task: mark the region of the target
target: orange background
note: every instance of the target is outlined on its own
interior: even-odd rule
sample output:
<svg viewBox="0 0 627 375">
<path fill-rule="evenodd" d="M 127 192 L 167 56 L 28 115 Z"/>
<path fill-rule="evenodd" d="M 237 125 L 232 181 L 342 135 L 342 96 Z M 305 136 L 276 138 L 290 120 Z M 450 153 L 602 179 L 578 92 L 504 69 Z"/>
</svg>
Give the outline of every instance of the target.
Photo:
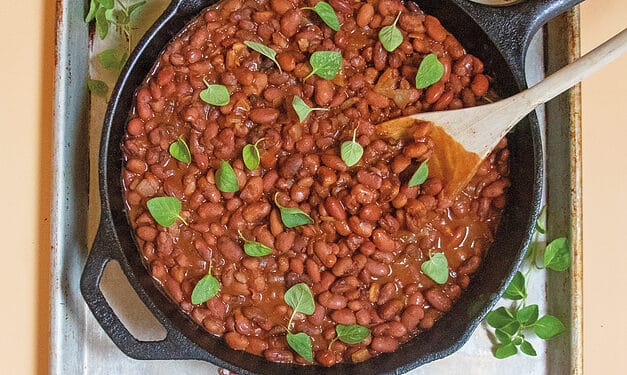
<svg viewBox="0 0 627 375">
<path fill-rule="evenodd" d="M 48 341 L 49 257 L 50 252 L 49 229 L 54 60 L 54 22 L 55 2 L 50 0 L 4 0 L 0 14 L 0 34 L 4 43 L 0 53 L 2 135 L 0 139 L 1 183 L 0 205 L 3 209 L 0 221 L 4 266 L 0 272 L 0 291 L 3 301 L 0 311 L 0 371 L 4 374 L 47 374 Z M 588 374 L 627 374 L 627 365 L 624 359 L 627 338 L 626 297 L 627 232 L 624 215 L 627 210 L 627 148 L 624 140 L 627 136 L 627 55 L 583 83 L 584 217 L 584 368 Z M 627 0 L 587 0 L 582 7 L 582 52 L 586 51 L 627 26 Z"/>
</svg>

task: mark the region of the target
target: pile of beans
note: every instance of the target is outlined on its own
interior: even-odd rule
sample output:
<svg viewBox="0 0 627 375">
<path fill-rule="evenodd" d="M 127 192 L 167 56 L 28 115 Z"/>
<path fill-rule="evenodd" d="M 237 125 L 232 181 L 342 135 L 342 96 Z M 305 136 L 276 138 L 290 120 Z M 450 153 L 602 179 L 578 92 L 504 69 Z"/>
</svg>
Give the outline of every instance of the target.
<svg viewBox="0 0 627 375">
<path fill-rule="evenodd" d="M 209 333 L 222 336 L 231 348 L 250 352 L 276 362 L 309 363 L 290 349 L 284 336 L 291 311 L 282 298 L 287 289 L 297 283 L 306 282 L 315 297 L 315 312 L 310 316 L 296 314 L 293 332 L 306 332 L 312 339 L 315 363 L 327 366 L 343 361 L 362 361 L 383 352 L 391 352 L 422 330 L 429 329 L 467 287 L 494 235 L 506 198 L 509 153 L 506 139 L 483 161 L 475 177 L 454 201 L 441 196 L 442 180 L 430 178 L 420 186 L 409 187 L 407 181 L 420 162 L 428 159 L 433 149 L 429 123 L 418 126 L 411 140 L 403 143 L 375 138 L 375 124 L 403 115 L 477 105 L 487 93 L 489 80 L 479 59 L 467 53 L 457 40 L 434 17 L 424 14 L 414 2 L 329 0 L 343 26 L 335 33 L 312 12 L 300 8 L 314 5 L 316 0 L 226 0 L 202 12 L 185 30 L 171 41 L 138 92 L 123 146 L 126 162 L 123 173 L 128 215 L 149 272 L 174 302 Z M 303 80 L 311 72 L 308 57 L 317 50 L 339 50 L 343 56 L 342 71 L 331 81 L 314 76 Z M 170 195 L 182 201 L 181 221 L 167 228 L 157 224 L 146 208 L 147 199 Z M 421 91 L 413 84 L 419 62 L 429 53 L 435 53 L 445 68 L 442 80 Z M 446 254 L 450 269 L 448 281 L 440 286 L 421 272 L 421 264 L 437 251 Z M 204 304 L 192 305 L 190 296 L 198 280 L 207 273 L 211 263 L 211 273 L 222 283 L 220 292 Z M 359 344 L 350 345 L 334 340 L 336 324 L 359 324 L 370 328 L 371 336 Z M 214 174 L 221 160 L 229 161 L 237 176 L 239 192 L 223 194 L 215 185 Z M 377 39 L 380 27 L 391 24 L 400 11 L 399 27 L 405 40 L 394 52 L 388 53 Z M 225 85 L 231 94 L 230 103 L 219 108 L 200 101 L 199 92 L 206 88 L 204 81 Z M 297 207 L 310 215 L 315 223 L 289 229 L 283 225 L 274 197 L 282 207 Z M 353 136 L 366 150 L 359 164 L 349 168 L 340 158 L 340 144 Z M 272 254 L 257 258 L 245 255 L 238 232 L 273 249 Z M 259 144 L 261 167 L 252 171 L 243 166 L 242 147 L 263 138 Z M 190 165 L 173 159 L 167 148 L 181 136 L 188 142 L 192 157 Z M 301 123 L 290 104 L 296 94 L 312 105 L 331 109 L 312 113 Z M 243 41 L 260 42 L 275 49 L 282 73 L 273 62 L 244 46 Z"/>
</svg>

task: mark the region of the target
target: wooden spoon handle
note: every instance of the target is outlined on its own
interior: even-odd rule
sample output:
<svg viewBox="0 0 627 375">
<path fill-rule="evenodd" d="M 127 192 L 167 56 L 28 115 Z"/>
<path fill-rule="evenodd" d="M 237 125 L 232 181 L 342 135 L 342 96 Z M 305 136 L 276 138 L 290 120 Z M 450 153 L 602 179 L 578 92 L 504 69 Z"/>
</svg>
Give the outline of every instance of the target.
<svg viewBox="0 0 627 375">
<path fill-rule="evenodd" d="M 586 54 L 574 62 L 559 70 L 531 88 L 518 95 L 526 98 L 530 105 L 529 112 L 537 106 L 548 101 L 581 81 L 590 75 L 619 57 L 627 51 L 627 29 L 624 30 L 596 48 Z"/>
</svg>

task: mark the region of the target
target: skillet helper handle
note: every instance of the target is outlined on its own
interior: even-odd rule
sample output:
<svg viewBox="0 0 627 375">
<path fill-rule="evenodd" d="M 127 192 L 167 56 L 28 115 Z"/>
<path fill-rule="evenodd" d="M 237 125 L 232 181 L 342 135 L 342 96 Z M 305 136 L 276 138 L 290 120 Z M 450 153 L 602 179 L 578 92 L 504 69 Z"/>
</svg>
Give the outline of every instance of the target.
<svg viewBox="0 0 627 375">
<path fill-rule="evenodd" d="M 120 320 L 104 296 L 99 285 L 106 265 L 112 260 L 119 260 L 119 253 L 116 249 L 117 243 L 112 242 L 113 234 L 104 219 L 100 226 L 81 277 L 80 285 L 81 293 L 97 321 L 118 348 L 128 356 L 135 359 L 149 360 L 168 359 L 190 359 L 196 357 L 184 349 L 185 347 L 179 334 L 165 327 L 167 332 L 165 339 L 158 341 L 140 341 L 132 335 Z"/>
<path fill-rule="evenodd" d="M 532 38 L 539 29 L 549 20 L 581 3 L 584 0 L 528 0 L 508 6 L 494 7 L 471 2 L 467 0 L 454 0 L 463 7 L 491 38 L 494 43 L 510 66 L 516 67 L 514 73 L 518 82 L 521 86 L 526 87 L 526 82 L 524 69 L 526 53 Z"/>
<path fill-rule="evenodd" d="M 627 29 L 623 29 L 621 32 L 572 63 L 564 67 L 546 78 L 528 90 L 526 94 L 530 100 L 530 106 L 534 107 L 549 100 L 563 92 L 621 56 L 627 52 Z"/>
</svg>

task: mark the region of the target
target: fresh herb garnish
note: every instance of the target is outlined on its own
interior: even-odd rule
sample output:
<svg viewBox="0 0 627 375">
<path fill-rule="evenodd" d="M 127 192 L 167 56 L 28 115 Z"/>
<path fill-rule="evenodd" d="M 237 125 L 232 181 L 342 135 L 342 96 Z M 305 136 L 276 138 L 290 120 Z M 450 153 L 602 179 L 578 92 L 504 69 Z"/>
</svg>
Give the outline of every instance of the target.
<svg viewBox="0 0 627 375">
<path fill-rule="evenodd" d="M 123 34 L 126 41 L 126 47 L 124 51 L 117 49 L 109 49 L 98 54 L 97 59 L 103 68 L 116 72 L 121 69 L 130 53 L 133 45 L 132 34 L 134 29 L 132 21 L 132 16 L 145 5 L 146 1 L 139 1 L 127 6 L 118 0 L 117 4 L 114 0 L 91 0 L 88 13 L 84 21 L 88 23 L 95 21 L 95 27 L 96 33 L 100 39 L 104 40 L 109 35 L 109 31 L 112 25 Z M 94 95 L 105 96 L 108 89 L 103 81 L 88 79 L 87 84 L 90 90 Z"/>
<path fill-rule="evenodd" d="M 428 159 L 424 161 L 423 161 L 414 173 L 410 179 L 407 186 L 411 187 L 423 184 L 426 180 L 428 178 L 429 172 L 428 163 Z"/>
<path fill-rule="evenodd" d="M 540 233 L 541 234 L 545 234 L 546 232 L 546 206 L 544 206 L 540 212 L 540 214 L 536 222 L 535 227 L 536 231 Z"/>
<path fill-rule="evenodd" d="M 97 58 L 101 66 L 106 69 L 115 72 L 120 70 L 123 66 L 128 56 L 127 54 L 117 49 L 107 49 L 98 54 Z"/>
<path fill-rule="evenodd" d="M 191 299 L 192 304 L 199 304 L 203 303 L 207 301 L 216 295 L 220 289 L 221 285 L 219 281 L 215 277 L 211 275 L 211 264 L 210 264 L 208 272 L 203 278 L 201 278 L 194 288 L 192 292 Z"/>
<path fill-rule="evenodd" d="M 303 99 L 298 96 L 294 96 L 292 103 L 293 108 L 297 114 L 300 122 L 303 122 L 312 111 L 320 110 L 324 111 L 328 111 L 328 108 L 321 108 L 309 107 L 303 100 Z"/>
<path fill-rule="evenodd" d="M 171 144 L 169 148 L 169 152 L 171 156 L 180 161 L 187 164 L 191 163 L 191 153 L 189 148 L 182 136 L 179 136 L 176 141 Z"/>
<path fill-rule="evenodd" d="M 187 223 L 184 218 L 179 215 L 182 208 L 182 204 L 176 197 L 157 197 L 149 199 L 146 203 L 150 213 L 158 224 L 165 227 L 168 227 L 175 223 L 177 218 L 187 225 Z"/>
<path fill-rule="evenodd" d="M 338 74 L 342 64 L 342 56 L 340 52 L 332 51 L 315 51 L 310 58 L 310 63 L 312 67 L 312 72 L 303 79 L 306 80 L 315 74 L 324 79 L 331 80 Z"/>
<path fill-rule="evenodd" d="M 200 97 L 205 103 L 216 106 L 224 106 L 230 103 L 230 95 L 227 88 L 225 86 L 218 84 L 210 84 L 205 80 L 203 80 L 207 88 L 200 92 Z"/>
<path fill-rule="evenodd" d="M 426 56 L 422 61 L 419 67 L 416 77 L 416 88 L 421 89 L 428 87 L 437 82 L 442 78 L 444 71 L 444 67 L 435 54 L 431 53 Z"/>
<path fill-rule="evenodd" d="M 306 10 L 313 10 L 324 22 L 328 26 L 333 30 L 337 32 L 340 28 L 339 20 L 332 6 L 324 1 L 320 1 L 313 7 L 305 7 L 301 9 Z"/>
<path fill-rule="evenodd" d="M 249 41 L 244 41 L 244 44 L 253 50 L 267 57 L 276 64 L 280 72 L 282 73 L 282 69 L 280 65 L 276 59 L 276 51 L 260 43 Z"/>
<path fill-rule="evenodd" d="M 393 52 L 397 48 L 398 48 L 403 41 L 403 37 L 401 32 L 396 25 L 400 17 L 401 13 L 400 11 L 392 24 L 384 27 L 380 29 L 379 35 L 379 39 L 383 47 L 389 52 Z"/>
<path fill-rule="evenodd" d="M 350 345 L 357 344 L 363 341 L 370 335 L 370 331 L 367 327 L 355 324 L 349 325 L 337 324 L 335 329 L 336 331 L 336 336 L 329 344 L 328 348 L 330 350 L 333 343 L 338 339 L 343 342 Z"/>
<path fill-rule="evenodd" d="M 353 136 L 352 140 L 343 142 L 340 149 L 341 153 L 341 157 L 348 167 L 351 167 L 358 163 L 363 155 L 364 151 L 363 147 L 356 141 L 356 136 L 357 128 L 355 128 L 353 132 Z"/>
<path fill-rule="evenodd" d="M 304 358 L 308 361 L 313 361 L 313 352 L 312 348 L 311 339 L 306 333 L 300 332 L 295 334 L 288 331 L 286 338 L 289 345 L 293 350 Z"/>
<path fill-rule="evenodd" d="M 562 322 L 557 317 L 550 315 L 539 316 L 539 308 L 537 304 L 526 305 L 526 300 L 528 296 L 526 285 L 526 278 L 533 269 L 552 269 L 558 271 L 566 270 L 570 266 L 571 260 L 571 253 L 567 238 L 558 238 L 550 242 L 544 250 L 544 267 L 537 264 L 538 253 L 542 251 L 539 246 L 532 246 L 538 242 L 538 235 L 546 233 L 543 213 L 536 224 L 535 239 L 527 251 L 526 257 L 528 270 L 525 274 L 517 272 L 502 297 L 516 301 L 510 308 L 500 307 L 490 312 L 486 318 L 487 324 L 495 329 L 494 333 L 498 343 L 495 348 L 494 356 L 500 359 L 515 355 L 519 350 L 523 353 L 532 356 L 538 355 L 533 346 L 525 336 L 529 331 L 533 331 L 540 339 L 548 340 L 564 332 L 566 328 Z"/>
<path fill-rule="evenodd" d="M 277 193 L 274 198 L 275 203 L 279 209 L 281 217 L 283 223 L 286 227 L 291 228 L 299 226 L 313 223 L 313 219 L 309 215 L 303 211 L 297 208 L 284 207 L 279 204 L 277 200 Z"/>
<path fill-rule="evenodd" d="M 238 229 L 238 233 L 240 237 L 244 242 L 244 250 L 247 255 L 255 257 L 259 257 L 267 255 L 272 253 L 272 249 L 269 247 L 258 242 L 246 239 Z"/>
<path fill-rule="evenodd" d="M 525 279 L 523 274 L 518 271 L 515 275 L 511 282 L 504 293 L 503 297 L 508 299 L 515 300 L 521 300 L 527 297 L 527 293 L 525 285 Z"/>
<path fill-rule="evenodd" d="M 253 144 L 249 144 L 245 145 L 242 151 L 242 157 L 245 165 L 250 171 L 254 170 L 258 168 L 260 164 L 260 155 L 258 145 L 261 141 L 266 138 L 262 138 L 258 140 Z"/>
<path fill-rule="evenodd" d="M 448 263 L 446 256 L 442 253 L 435 253 L 437 254 L 430 255 L 430 259 L 422 263 L 421 268 L 422 272 L 429 277 L 434 281 L 439 284 L 445 284 L 448 279 L 449 274 L 449 270 Z"/>
<path fill-rule="evenodd" d="M 296 313 L 302 313 L 306 315 L 312 315 L 315 310 L 315 304 L 313 296 L 307 284 L 303 283 L 298 283 L 287 290 L 284 296 L 284 300 L 293 310 L 287 325 L 288 332 L 286 337 L 289 345 L 292 349 L 308 361 L 313 361 L 311 338 L 306 333 L 302 332 L 296 334 L 292 333 L 292 325 L 293 319 Z"/>
<path fill-rule="evenodd" d="M 544 255 L 544 264 L 545 268 L 560 272 L 564 271 L 570 267 L 571 263 L 571 257 L 570 246 L 566 238 L 562 237 L 554 240 L 547 245 Z"/>
<path fill-rule="evenodd" d="M 229 163 L 225 161 L 221 161 L 219 167 L 215 173 L 215 182 L 218 189 L 222 192 L 235 192 L 239 190 L 239 186 L 238 182 L 237 177 L 234 170 Z"/>
<path fill-rule="evenodd" d="M 88 79 L 87 82 L 88 89 L 95 95 L 103 97 L 107 95 L 109 89 L 107 84 L 104 82 L 100 80 Z"/>
</svg>

